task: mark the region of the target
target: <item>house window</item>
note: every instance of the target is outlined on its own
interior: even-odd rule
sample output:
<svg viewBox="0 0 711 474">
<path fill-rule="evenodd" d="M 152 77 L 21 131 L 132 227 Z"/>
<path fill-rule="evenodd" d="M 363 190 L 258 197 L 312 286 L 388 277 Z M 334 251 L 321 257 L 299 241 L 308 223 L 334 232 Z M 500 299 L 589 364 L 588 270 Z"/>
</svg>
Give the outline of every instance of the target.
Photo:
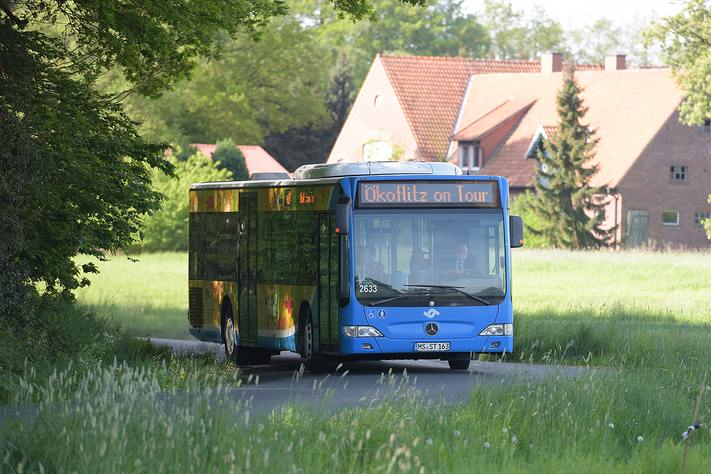
<svg viewBox="0 0 711 474">
<path fill-rule="evenodd" d="M 671 181 L 687 181 L 687 166 L 671 166 L 670 177 Z"/>
<path fill-rule="evenodd" d="M 711 134 L 711 119 L 704 119 L 704 123 L 703 124 L 699 126 L 699 133 L 706 134 Z"/>
<path fill-rule="evenodd" d="M 695 227 L 702 227 L 703 225 L 703 221 L 709 219 L 711 219 L 711 212 L 696 212 L 695 215 Z"/>
<path fill-rule="evenodd" d="M 662 216 L 662 221 L 663 225 L 672 226 L 679 225 L 679 211 L 663 211 Z"/>
<path fill-rule="evenodd" d="M 478 154 L 478 147 L 471 145 L 464 145 L 460 144 L 459 151 L 459 167 L 465 170 L 478 171 L 480 168 Z"/>
</svg>

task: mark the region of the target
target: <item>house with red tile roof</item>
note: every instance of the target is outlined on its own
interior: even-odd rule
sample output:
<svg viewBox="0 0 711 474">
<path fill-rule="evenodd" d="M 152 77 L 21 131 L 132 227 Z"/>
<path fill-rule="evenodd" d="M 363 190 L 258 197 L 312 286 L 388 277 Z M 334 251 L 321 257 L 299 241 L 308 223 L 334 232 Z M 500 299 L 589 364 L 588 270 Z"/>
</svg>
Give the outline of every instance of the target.
<svg viewBox="0 0 711 474">
<path fill-rule="evenodd" d="M 561 55 L 546 53 L 539 62 L 465 60 L 461 58 L 426 58 L 381 56 L 377 58 L 330 156 L 329 162 L 391 159 L 421 161 L 446 160 L 457 164 L 469 174 L 501 175 L 509 179 L 514 195 L 532 187 L 538 162 L 536 152 L 543 140 L 555 134 L 558 120 L 555 98 L 564 81 Z M 666 68 L 626 69 L 624 56 L 609 56 L 604 65 L 576 66 L 576 77 L 583 90 L 581 97 L 588 111 L 582 122 L 593 128 L 599 141 L 592 164 L 600 167 L 591 184 L 606 187 L 608 207 L 606 214 L 609 225 L 619 225 L 615 242 L 631 247 L 673 245 L 707 249 L 710 243 L 700 222 L 711 215 L 707 198 L 711 191 L 711 121 L 700 127 L 681 125 L 677 109 L 682 98 Z"/>
<path fill-rule="evenodd" d="M 260 146 L 237 146 L 244 156 L 246 165 L 250 176 L 256 173 L 281 173 L 288 174 L 290 173 Z M 210 159 L 212 155 L 216 150 L 218 145 L 212 144 L 191 144 L 191 146 L 197 149 Z"/>
</svg>

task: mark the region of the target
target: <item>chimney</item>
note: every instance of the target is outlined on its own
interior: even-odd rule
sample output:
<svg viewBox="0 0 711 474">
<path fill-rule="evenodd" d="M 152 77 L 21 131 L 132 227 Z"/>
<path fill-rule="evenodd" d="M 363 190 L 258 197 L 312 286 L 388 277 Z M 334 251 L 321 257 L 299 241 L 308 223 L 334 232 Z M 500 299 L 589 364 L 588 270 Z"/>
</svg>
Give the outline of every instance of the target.
<svg viewBox="0 0 711 474">
<path fill-rule="evenodd" d="M 541 73 L 548 74 L 562 71 L 562 53 L 555 53 L 547 52 L 541 54 Z"/>
<path fill-rule="evenodd" d="M 605 57 L 605 71 L 609 71 L 626 70 L 626 62 L 625 55 L 618 54 L 616 55 L 609 55 Z"/>
</svg>

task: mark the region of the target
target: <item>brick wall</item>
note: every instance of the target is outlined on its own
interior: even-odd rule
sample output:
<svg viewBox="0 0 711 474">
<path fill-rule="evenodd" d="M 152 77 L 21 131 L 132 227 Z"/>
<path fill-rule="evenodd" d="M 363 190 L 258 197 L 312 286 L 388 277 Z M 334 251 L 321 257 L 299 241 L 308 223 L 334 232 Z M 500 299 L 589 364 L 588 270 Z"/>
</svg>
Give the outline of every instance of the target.
<svg viewBox="0 0 711 474">
<path fill-rule="evenodd" d="M 393 148 L 393 154 L 398 155 L 401 161 L 422 160 L 414 137 L 380 60 L 377 57 L 356 99 L 349 115 L 329 156 L 328 163 L 347 162 L 363 162 L 363 148 L 367 143 L 375 141 L 383 141 L 391 144 Z"/>
<path fill-rule="evenodd" d="M 669 119 L 629 171 L 617 189 L 622 198 L 621 214 L 622 236 L 627 235 L 627 216 L 629 210 L 648 210 L 648 244 L 660 248 L 668 245 L 694 248 L 710 248 L 711 244 L 703 228 L 694 225 L 695 212 L 711 212 L 711 204 L 706 203 L 711 190 L 711 133 L 701 133 L 698 128 L 681 125 L 677 111 Z M 662 211 L 679 211 L 679 225 L 662 225 Z M 687 181 L 671 181 L 670 172 L 672 166 L 686 166 Z"/>
</svg>

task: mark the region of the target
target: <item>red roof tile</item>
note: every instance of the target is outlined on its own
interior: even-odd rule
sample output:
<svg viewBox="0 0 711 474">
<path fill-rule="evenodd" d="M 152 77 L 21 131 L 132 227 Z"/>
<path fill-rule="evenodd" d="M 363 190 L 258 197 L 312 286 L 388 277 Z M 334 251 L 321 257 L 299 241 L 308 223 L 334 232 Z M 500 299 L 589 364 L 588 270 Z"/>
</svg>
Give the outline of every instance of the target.
<svg viewBox="0 0 711 474">
<path fill-rule="evenodd" d="M 681 95 L 670 78 L 668 68 L 650 68 L 608 72 L 600 71 L 576 71 L 576 79 L 584 90 L 581 95 L 583 106 L 590 108 L 581 123 L 594 127 L 599 142 L 590 165 L 599 164 L 601 169 L 592 180 L 592 186 L 607 185 L 616 187 L 634 163 L 672 114 L 681 101 Z M 491 157 L 482 170 L 483 174 L 507 176 L 512 186 L 531 186 L 536 160 L 525 160 L 525 154 L 539 126 L 547 127 L 558 122 L 555 98 L 562 85 L 563 73 L 547 74 L 513 74 L 473 75 L 470 80 L 467 97 L 472 99 L 463 104 L 460 115 L 469 117 L 469 123 L 459 122 L 462 128 L 482 118 L 512 96 L 518 101 L 536 101 L 495 155 Z"/>
<path fill-rule="evenodd" d="M 535 102 L 516 100 L 512 97 L 499 106 L 469 124 L 457 132 L 452 138 L 452 140 L 477 140 L 509 119 L 514 116 L 529 109 Z M 461 123 L 466 123 L 463 119 Z"/>
<path fill-rule="evenodd" d="M 250 175 L 256 173 L 271 172 L 290 173 L 280 164 L 260 146 L 236 146 L 243 153 L 248 171 Z M 190 144 L 209 158 L 210 158 L 217 148 L 217 145 L 211 144 Z"/>
<path fill-rule="evenodd" d="M 483 74 L 525 72 L 540 72 L 540 61 L 503 61 L 460 58 L 408 56 L 389 56 L 381 55 L 380 59 L 417 142 L 423 158 L 428 161 L 437 161 L 445 155 L 449 143 L 448 138 L 452 133 L 459 108 L 466 89 L 469 76 L 473 74 Z"/>
</svg>

